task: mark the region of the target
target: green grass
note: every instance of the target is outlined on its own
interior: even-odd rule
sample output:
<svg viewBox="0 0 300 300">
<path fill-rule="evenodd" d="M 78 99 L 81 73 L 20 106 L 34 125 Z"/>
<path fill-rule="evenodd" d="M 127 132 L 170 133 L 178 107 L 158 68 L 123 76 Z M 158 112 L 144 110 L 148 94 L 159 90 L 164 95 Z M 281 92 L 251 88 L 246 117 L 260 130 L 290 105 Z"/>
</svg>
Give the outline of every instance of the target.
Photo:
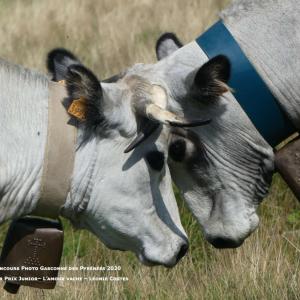
<svg viewBox="0 0 300 300">
<path fill-rule="evenodd" d="M 46 299 L 75 299 L 79 298 L 84 299 L 121 299 L 285 299 L 299 299 L 300 292 L 298 272 L 300 264 L 300 258 L 299 254 L 300 244 L 299 238 L 300 210 L 299 205 L 285 184 L 278 175 L 274 175 L 274 182 L 269 196 L 260 208 L 261 226 L 245 243 L 240 249 L 228 250 L 216 250 L 203 239 L 198 225 L 186 208 L 175 189 L 184 227 L 190 237 L 190 250 L 188 256 L 183 259 L 181 263 L 172 269 L 166 269 L 162 267 L 150 268 L 141 266 L 137 259 L 130 253 L 123 253 L 106 249 L 93 235 L 85 231 L 75 230 L 67 220 L 63 220 L 65 237 L 62 265 L 73 266 L 98 266 L 121 265 L 122 270 L 111 272 L 115 276 L 127 276 L 130 281 L 118 283 L 106 282 L 89 282 L 85 284 L 78 282 L 59 284 L 55 290 L 44 292 Z M 41 291 L 22 287 L 19 298 L 34 299 L 35 295 L 41 295 Z M 66 276 L 99 275 L 104 276 L 108 273 L 75 271 L 77 272 L 64 272 Z M 1 240 L 3 240 L 5 228 L 1 232 Z"/>
</svg>

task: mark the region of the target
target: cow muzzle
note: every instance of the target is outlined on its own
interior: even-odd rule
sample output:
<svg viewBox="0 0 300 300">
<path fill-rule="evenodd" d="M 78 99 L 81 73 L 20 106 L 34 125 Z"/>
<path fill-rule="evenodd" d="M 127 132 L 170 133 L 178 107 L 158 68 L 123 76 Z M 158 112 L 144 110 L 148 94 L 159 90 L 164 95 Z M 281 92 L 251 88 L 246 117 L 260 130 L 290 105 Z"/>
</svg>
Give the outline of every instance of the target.
<svg viewBox="0 0 300 300">
<path fill-rule="evenodd" d="M 181 242 L 176 245 L 176 247 L 169 247 L 169 249 L 149 249 L 144 247 L 138 256 L 138 257 L 141 262 L 142 263 L 147 266 L 153 266 L 162 265 L 165 267 L 170 268 L 175 266 L 187 253 L 189 248 L 189 244 L 188 241 L 186 241 L 182 240 Z"/>
</svg>

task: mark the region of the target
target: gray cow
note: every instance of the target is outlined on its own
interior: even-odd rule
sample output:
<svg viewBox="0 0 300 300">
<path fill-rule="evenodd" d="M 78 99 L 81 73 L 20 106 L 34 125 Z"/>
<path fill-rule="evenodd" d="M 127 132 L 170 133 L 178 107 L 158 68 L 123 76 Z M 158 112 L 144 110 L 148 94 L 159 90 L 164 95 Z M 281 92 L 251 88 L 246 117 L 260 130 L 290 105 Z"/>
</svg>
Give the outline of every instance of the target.
<svg viewBox="0 0 300 300">
<path fill-rule="evenodd" d="M 166 95 L 168 109 L 189 119 L 194 119 L 200 117 L 213 120 L 208 126 L 188 129 L 176 128 L 171 129 L 172 134 L 169 140 L 169 164 L 172 178 L 180 190 L 190 209 L 202 227 L 207 240 L 217 248 L 238 247 L 257 228 L 259 221 L 256 211 L 258 205 L 267 194 L 274 169 L 274 156 L 272 148 L 257 129 L 234 96 L 235 94 L 227 84 L 231 74 L 231 62 L 225 55 L 219 55 L 209 60 L 206 54 L 195 40 L 183 47 L 178 39 L 173 34 L 166 34 L 159 39 L 156 49 L 159 62 L 153 65 L 137 64 L 109 80 L 117 83 L 127 76 L 136 76 L 148 84 L 161 87 Z M 300 120 L 298 105 L 300 101 L 299 89 L 300 75 L 300 32 L 296 29 L 300 27 L 300 11 L 296 0 L 277 1 L 273 0 L 261 1 L 257 0 L 247 1 L 239 0 L 221 14 L 224 24 L 255 68 L 293 124 L 295 132 Z M 279 139 L 275 126 L 278 120 L 268 120 L 269 113 L 262 115 L 268 128 L 278 141 Z M 259 114 L 260 106 L 266 99 L 253 96 L 253 107 Z M 257 89 L 250 80 L 246 85 L 251 89 Z M 143 134 L 137 137 L 136 141 L 146 138 Z M 287 137 L 290 132 L 286 132 L 286 137 L 281 134 L 280 138 Z M 150 118 L 152 112 L 146 112 Z"/>
<path fill-rule="evenodd" d="M 68 92 L 68 103 L 80 98 L 86 108 L 85 117 L 76 125 L 78 129 L 74 169 L 71 178 L 71 187 L 64 204 L 61 208 L 61 214 L 69 219 L 79 227 L 88 229 L 98 237 L 110 248 L 133 251 L 142 263 L 149 265 L 161 264 L 170 267 L 175 265 L 185 254 L 188 248 L 188 241 L 181 224 L 175 199 L 172 188 L 170 173 L 166 162 L 168 158 L 167 144 L 169 137 L 168 128 L 162 129 L 161 122 L 177 126 L 192 126 L 207 123 L 199 121 L 191 122 L 166 110 L 166 98 L 163 90 L 158 86 L 149 85 L 145 80 L 134 75 L 125 77 L 123 81 L 118 83 L 100 83 L 93 73 L 82 66 L 72 65 L 65 74 L 66 86 L 57 84 L 57 89 Z M 47 129 L 49 87 L 53 85 L 46 76 L 0 60 L 0 105 L 1 109 L 0 132 L 0 224 L 9 219 L 33 213 L 39 200 L 48 128 Z M 138 130 L 145 135 L 151 131 L 151 137 L 142 143 L 143 138 L 129 145 Z M 126 146 L 128 151 L 139 143 L 137 150 L 130 153 L 123 153 Z M 153 120 L 147 117 L 148 113 Z"/>
<path fill-rule="evenodd" d="M 169 164 L 172 178 L 179 187 L 191 210 L 201 225 L 208 241 L 218 248 L 237 247 L 256 229 L 259 220 L 255 209 L 267 194 L 274 169 L 274 156 L 272 148 L 253 124 L 232 93 L 227 93 L 217 99 L 201 84 L 201 79 L 207 83 L 206 75 L 201 70 L 206 67 L 207 72 L 214 72 L 206 62 L 207 56 L 197 43 L 193 42 L 181 48 L 181 44 L 174 35 L 163 35 L 157 44 L 157 57 L 162 60 L 151 67 L 156 77 L 160 75 L 163 83 L 170 93 L 170 109 L 176 112 L 182 111 L 187 118 L 199 115 L 212 118 L 213 122 L 205 128 L 197 128 L 190 130 L 174 130 L 169 150 Z M 279 120 L 271 118 L 272 112 L 263 114 L 266 128 L 277 142 L 299 128 L 300 76 L 300 17 L 299 3 L 294 0 L 276 1 L 240 0 L 221 13 L 222 20 L 270 90 L 286 115 L 294 128 L 277 133 Z M 254 103 L 249 107 L 259 114 L 266 99 L 258 96 L 250 99 Z M 220 65 L 217 70 L 223 70 L 223 76 L 227 77 L 228 65 L 225 58 L 216 58 Z M 248 89 L 257 89 L 250 80 Z"/>
</svg>

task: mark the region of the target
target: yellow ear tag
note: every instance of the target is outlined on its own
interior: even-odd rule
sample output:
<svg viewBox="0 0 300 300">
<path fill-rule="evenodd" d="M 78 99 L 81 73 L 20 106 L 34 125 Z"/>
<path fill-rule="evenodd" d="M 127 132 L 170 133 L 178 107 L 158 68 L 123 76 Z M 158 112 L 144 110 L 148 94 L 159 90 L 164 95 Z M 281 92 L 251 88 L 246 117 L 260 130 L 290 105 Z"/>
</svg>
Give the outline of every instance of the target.
<svg viewBox="0 0 300 300">
<path fill-rule="evenodd" d="M 68 113 L 73 116 L 80 120 L 81 121 L 85 121 L 86 119 L 86 102 L 85 98 L 81 97 L 79 99 L 73 100 L 73 101 L 68 110 Z"/>
<path fill-rule="evenodd" d="M 65 85 L 66 83 L 66 81 L 64 80 L 59 80 L 58 83 L 62 85 Z"/>
</svg>

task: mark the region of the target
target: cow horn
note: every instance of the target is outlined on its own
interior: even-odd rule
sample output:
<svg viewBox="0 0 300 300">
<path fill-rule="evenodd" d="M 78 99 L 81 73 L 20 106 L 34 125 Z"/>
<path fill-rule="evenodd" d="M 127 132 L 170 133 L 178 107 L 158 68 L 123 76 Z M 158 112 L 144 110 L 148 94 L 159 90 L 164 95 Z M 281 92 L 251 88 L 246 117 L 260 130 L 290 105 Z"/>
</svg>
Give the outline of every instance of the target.
<svg viewBox="0 0 300 300">
<path fill-rule="evenodd" d="M 139 145 L 144 141 L 158 128 L 160 124 L 164 124 L 169 125 L 175 127 L 191 127 L 202 126 L 210 123 L 211 119 L 203 120 L 185 120 L 184 118 L 180 117 L 173 113 L 163 109 L 155 104 L 149 104 L 146 108 L 146 115 L 147 119 L 145 119 L 144 124 L 141 125 L 141 130 L 134 140 L 130 144 L 125 150 L 124 153 L 127 153 L 131 151 Z"/>
<path fill-rule="evenodd" d="M 195 127 L 204 125 L 208 124 L 212 120 L 208 119 L 204 120 L 200 119 L 194 120 L 188 120 L 173 113 L 161 107 L 162 106 L 166 106 L 167 98 L 165 91 L 161 87 L 154 85 L 152 88 L 152 94 L 153 98 L 149 101 L 140 101 L 135 105 L 135 110 L 138 114 L 143 116 L 144 119 L 141 125 L 141 131 L 125 150 L 124 152 L 127 153 L 135 148 L 145 140 L 158 128 L 160 124 L 163 124 L 175 127 Z M 160 106 L 154 103 L 160 103 Z"/>
<path fill-rule="evenodd" d="M 204 120 L 200 119 L 194 120 L 187 120 L 171 112 L 166 110 L 155 104 L 149 104 L 146 108 L 146 116 L 150 119 L 152 120 L 163 124 L 172 126 L 177 127 L 195 127 L 204 125 L 208 124 L 212 120 L 208 119 Z"/>
<path fill-rule="evenodd" d="M 161 124 L 154 122 L 156 123 L 149 121 L 151 120 L 144 119 L 144 122 L 142 122 L 141 129 L 141 130 L 136 137 L 124 151 L 124 153 L 127 153 L 131 151 L 139 145 L 151 135 L 160 125 Z"/>
</svg>

